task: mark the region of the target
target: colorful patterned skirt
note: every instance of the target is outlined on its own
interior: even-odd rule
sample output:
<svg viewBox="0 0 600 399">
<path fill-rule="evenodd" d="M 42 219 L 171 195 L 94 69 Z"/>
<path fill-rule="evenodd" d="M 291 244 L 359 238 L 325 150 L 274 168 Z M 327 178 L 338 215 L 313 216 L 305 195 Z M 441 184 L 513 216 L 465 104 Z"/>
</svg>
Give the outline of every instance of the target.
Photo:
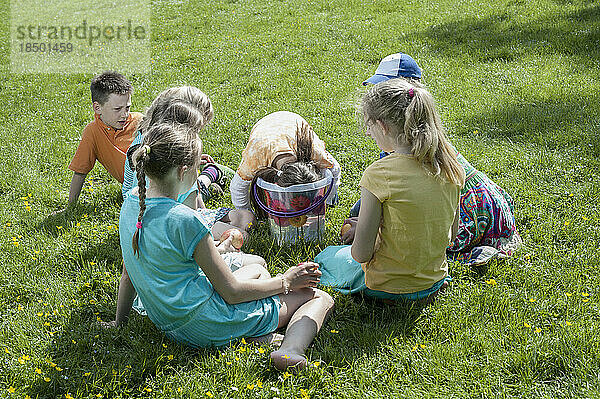
<svg viewBox="0 0 600 399">
<path fill-rule="evenodd" d="M 514 204 L 512 198 L 501 188 L 483 173 L 476 170 L 460 155 L 459 160 L 467 173 L 467 178 L 464 187 L 461 191 L 460 204 L 460 217 L 457 237 L 447 249 L 447 255 L 449 259 L 456 260 L 471 265 L 478 265 L 483 264 L 496 257 L 507 257 L 512 255 L 521 244 L 521 239 L 517 231 L 514 213 Z"/>
</svg>

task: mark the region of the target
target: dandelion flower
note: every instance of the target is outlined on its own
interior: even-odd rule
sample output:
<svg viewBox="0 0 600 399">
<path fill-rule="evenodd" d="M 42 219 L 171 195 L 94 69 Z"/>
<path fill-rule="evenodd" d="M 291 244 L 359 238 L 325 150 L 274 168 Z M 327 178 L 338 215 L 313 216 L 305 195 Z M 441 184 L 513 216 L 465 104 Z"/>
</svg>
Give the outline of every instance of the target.
<svg viewBox="0 0 600 399">
<path fill-rule="evenodd" d="M 260 347 L 258 349 L 258 353 L 263 354 L 265 352 L 264 348 Z"/>
<path fill-rule="evenodd" d="M 50 382 L 52 380 L 48 377 L 44 377 L 44 381 L 46 382 Z"/>
<path fill-rule="evenodd" d="M 210 398 L 214 397 L 214 396 L 211 391 L 207 391 L 206 394 L 206 396 Z"/>
<path fill-rule="evenodd" d="M 253 390 L 254 388 L 254 384 L 247 384 L 246 388 L 249 390 Z"/>
<path fill-rule="evenodd" d="M 60 371 L 64 370 L 63 369 L 57 366 L 58 367 L 55 367 L 56 370 L 60 372 Z"/>
<path fill-rule="evenodd" d="M 536 327 L 534 331 L 537 333 L 541 333 L 542 330 L 540 329 L 542 328 Z"/>
<path fill-rule="evenodd" d="M 16 392 L 16 389 L 12 386 L 11 386 L 8 388 L 8 392 L 11 394 Z"/>
<path fill-rule="evenodd" d="M 42 370 L 40 368 L 36 368 L 35 371 L 35 373 L 40 374 L 42 373 Z"/>
<path fill-rule="evenodd" d="M 304 389 L 300 389 L 301 396 L 303 399 L 307 399 L 311 397 L 310 396 L 309 397 L 308 392 Z"/>
<path fill-rule="evenodd" d="M 565 292 L 565 294 L 567 297 L 571 297 L 572 295 L 573 294 L 569 292 Z"/>
<path fill-rule="evenodd" d="M 167 346 L 164 342 L 162 345 L 163 348 L 167 348 Z"/>
<path fill-rule="evenodd" d="M 281 357 L 285 359 L 289 359 L 291 357 L 288 355 L 282 355 Z"/>
<path fill-rule="evenodd" d="M 169 360 L 173 360 L 174 356 L 172 355 L 168 355 L 167 358 Z"/>
<path fill-rule="evenodd" d="M 581 301 L 586 302 L 587 302 L 591 299 L 588 298 L 585 298 Z"/>
<path fill-rule="evenodd" d="M 589 293 L 585 292 L 584 292 L 580 294 L 582 295 L 580 296 L 585 297 L 589 297 Z"/>
<path fill-rule="evenodd" d="M 71 393 L 67 393 L 66 395 L 65 393 L 65 398 L 68 399 L 75 399 L 69 394 Z"/>
<path fill-rule="evenodd" d="M 497 285 L 497 283 L 494 279 L 490 279 L 485 281 L 488 285 L 495 285 L 493 286 Z"/>
<path fill-rule="evenodd" d="M 83 375 L 86 377 L 90 376 L 91 374 L 91 372 L 85 372 Z"/>
<path fill-rule="evenodd" d="M 340 333 L 339 332 L 339 331 L 334 329 L 330 330 L 330 332 L 334 334 Z"/>
<path fill-rule="evenodd" d="M 573 324 L 571 322 L 567 321 L 565 323 L 566 326 L 570 326 Z"/>
<path fill-rule="evenodd" d="M 531 325 L 529 323 L 525 322 L 524 321 L 524 326 L 527 328 L 531 328 Z"/>
<path fill-rule="evenodd" d="M 95 395 L 97 398 L 102 398 L 103 396 L 103 395 L 99 393 Z"/>
<path fill-rule="evenodd" d="M 57 226 L 55 227 L 59 230 L 63 228 L 63 226 Z"/>
<path fill-rule="evenodd" d="M 530 298 L 529 301 L 533 303 L 534 302 L 536 302 L 536 299 L 534 298 Z"/>
</svg>

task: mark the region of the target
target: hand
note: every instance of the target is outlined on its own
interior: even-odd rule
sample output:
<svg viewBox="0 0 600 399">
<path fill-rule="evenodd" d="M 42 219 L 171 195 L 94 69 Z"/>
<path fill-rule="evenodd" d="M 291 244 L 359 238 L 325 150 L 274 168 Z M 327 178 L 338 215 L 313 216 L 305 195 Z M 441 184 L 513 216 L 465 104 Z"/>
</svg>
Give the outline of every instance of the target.
<svg viewBox="0 0 600 399">
<path fill-rule="evenodd" d="M 290 291 L 306 287 L 316 287 L 322 274 L 317 263 L 311 262 L 305 262 L 290 268 L 283 274 L 283 278 L 288 282 Z"/>
<path fill-rule="evenodd" d="M 223 254 L 229 252 L 239 252 L 239 250 L 234 247 L 232 243 L 233 237 L 233 235 L 230 235 L 230 236 L 220 243 L 217 241 L 215 241 L 215 244 L 220 254 Z"/>
<path fill-rule="evenodd" d="M 200 163 L 202 165 L 204 165 L 208 163 L 215 163 L 213 158 L 208 154 L 201 154 Z"/>
<path fill-rule="evenodd" d="M 112 320 L 114 321 L 103 321 L 98 323 L 99 326 L 105 329 L 109 329 L 116 328 L 117 326 L 116 320 Z"/>
<path fill-rule="evenodd" d="M 342 227 L 347 224 L 351 227 L 346 231 L 342 233 L 342 230 L 340 230 L 340 235 L 342 242 L 342 243 L 347 244 L 353 244 L 352 243 L 354 239 L 356 230 L 356 226 L 358 222 L 358 217 L 354 217 L 346 219 L 343 223 Z"/>
</svg>

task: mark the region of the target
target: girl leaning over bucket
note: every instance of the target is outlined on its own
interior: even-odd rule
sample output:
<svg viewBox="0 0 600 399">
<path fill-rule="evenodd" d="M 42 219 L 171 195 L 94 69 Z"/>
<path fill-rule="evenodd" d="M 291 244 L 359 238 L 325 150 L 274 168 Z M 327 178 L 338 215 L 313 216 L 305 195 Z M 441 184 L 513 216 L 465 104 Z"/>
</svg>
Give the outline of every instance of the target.
<svg viewBox="0 0 600 399">
<path fill-rule="evenodd" d="M 240 268 L 233 273 L 221 255 L 219 247 L 231 248 L 231 236 L 216 248 L 208 227 L 198 213 L 176 201 L 178 193 L 190 186 L 198 177 L 197 171 L 201 154 L 201 142 L 195 133 L 168 125 L 158 125 L 150 128 L 134 156 L 139 184 L 124 201 L 119 221 L 121 246 L 125 266 L 135 289 L 144 303 L 149 319 L 170 338 L 191 347 L 221 346 L 240 338 L 267 339 L 278 328 L 287 326 L 281 347 L 270 355 L 275 368 L 282 370 L 292 367 L 298 369 L 308 365 L 303 353 L 315 336 L 333 306 L 333 300 L 328 294 L 315 288 L 321 275 L 316 263 L 308 262 L 290 268 L 280 276 L 271 277 L 266 269 L 253 266 Z"/>
<path fill-rule="evenodd" d="M 230 187 L 233 205 L 238 209 L 251 209 L 251 195 L 250 190 L 252 182 L 259 170 L 265 174 L 264 170 L 280 171 L 279 175 L 269 181 L 283 187 L 298 184 L 314 182 L 321 176 L 320 170 L 327 169 L 331 171 L 334 183 L 326 202 L 330 205 L 334 205 L 337 201 L 337 191 L 341 169 L 338 163 L 329 152 L 325 151 L 325 144 L 314 132 L 311 126 L 298 114 L 286 111 L 278 111 L 265 116 L 254 125 L 251 131 L 248 143 L 242 154 L 242 160 L 231 182 Z M 298 141 L 298 137 L 306 138 L 301 145 Z M 308 160 L 303 154 L 310 154 Z"/>
</svg>

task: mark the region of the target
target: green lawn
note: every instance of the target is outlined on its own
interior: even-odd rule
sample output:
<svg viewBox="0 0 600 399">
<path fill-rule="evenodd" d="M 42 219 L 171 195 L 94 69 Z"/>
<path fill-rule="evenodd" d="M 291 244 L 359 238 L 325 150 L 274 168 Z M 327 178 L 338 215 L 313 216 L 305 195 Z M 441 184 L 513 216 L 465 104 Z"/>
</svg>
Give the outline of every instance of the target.
<svg viewBox="0 0 600 399">
<path fill-rule="evenodd" d="M 340 205 L 329 212 L 328 238 L 320 244 L 280 249 L 263 235 L 250 240 L 243 250 L 264 255 L 273 271 L 312 257 L 327 245 L 336 243 L 336 230 L 359 195 L 357 185 L 363 170 L 379 156 L 377 146 L 360 132 L 352 108 L 361 92 L 360 82 L 370 76 L 383 56 L 400 51 L 413 55 L 424 71 L 424 81 L 435 97 L 452 141 L 474 166 L 483 171 L 513 196 L 524 248 L 512 258 L 479 271 L 451 264 L 454 281 L 445 296 L 423 312 L 336 295 L 336 311 L 307 353 L 314 366 L 297 376 L 279 373 L 269 366 L 268 349 L 236 343 L 221 350 L 191 350 L 168 341 L 147 318 L 135 315 L 127 327 L 117 331 L 100 330 L 94 321 L 113 318 L 121 263 L 117 226 L 120 206 L 120 188 L 98 164 L 90 174 L 79 207 L 68 217 L 48 218 L 50 212 L 65 207 L 72 173 L 67 169 L 82 130 L 92 117 L 89 95 L 90 75 L 10 75 L 7 41 L 0 48 L 0 398 L 193 397 L 243 398 L 364 397 L 391 398 L 600 397 L 600 211 L 600 7 L 591 0 L 389 1 L 298 0 L 293 2 L 241 0 L 153 1 L 152 73 L 128 75 L 134 86 L 133 111 L 143 111 L 161 89 L 182 84 L 195 85 L 211 96 L 216 119 L 201 134 L 206 150 L 222 163 L 236 167 L 253 123 L 273 110 L 290 110 L 305 116 L 343 167 Z M 2 37 L 8 37 L 9 7 L 6 0 L 0 7 Z M 230 203 L 225 199 L 209 204 L 216 207 Z"/>
</svg>

